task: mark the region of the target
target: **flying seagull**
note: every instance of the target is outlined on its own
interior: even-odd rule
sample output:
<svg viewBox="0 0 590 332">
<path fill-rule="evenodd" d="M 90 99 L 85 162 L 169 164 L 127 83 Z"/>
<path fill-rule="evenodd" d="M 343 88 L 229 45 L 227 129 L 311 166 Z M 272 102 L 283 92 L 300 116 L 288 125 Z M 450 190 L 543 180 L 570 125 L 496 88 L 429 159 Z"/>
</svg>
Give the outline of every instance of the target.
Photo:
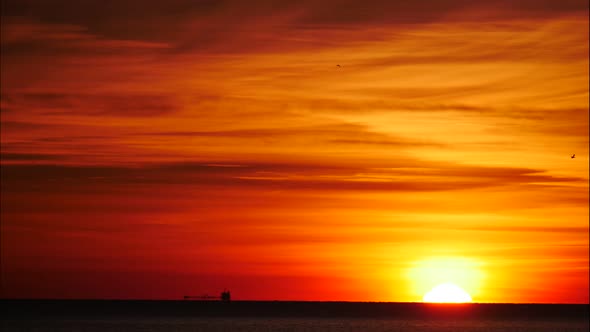
<svg viewBox="0 0 590 332">
<path fill-rule="evenodd" d="M 574 153 L 571 157 L 572 159 L 575 158 L 575 154 Z"/>
</svg>

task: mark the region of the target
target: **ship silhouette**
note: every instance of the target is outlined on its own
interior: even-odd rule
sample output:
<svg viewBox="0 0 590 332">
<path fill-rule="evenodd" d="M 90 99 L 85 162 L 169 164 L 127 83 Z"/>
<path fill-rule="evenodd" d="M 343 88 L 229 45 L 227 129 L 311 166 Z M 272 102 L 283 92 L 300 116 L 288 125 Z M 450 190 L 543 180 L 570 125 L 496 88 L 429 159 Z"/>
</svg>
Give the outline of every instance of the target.
<svg viewBox="0 0 590 332">
<path fill-rule="evenodd" d="M 229 290 L 225 289 L 223 289 L 225 290 L 219 294 L 221 295 L 217 296 L 212 296 L 207 294 L 196 296 L 189 295 L 185 295 L 184 298 L 186 300 L 192 299 L 201 300 L 220 300 L 224 302 L 230 302 L 231 300 L 231 295 Z"/>
</svg>

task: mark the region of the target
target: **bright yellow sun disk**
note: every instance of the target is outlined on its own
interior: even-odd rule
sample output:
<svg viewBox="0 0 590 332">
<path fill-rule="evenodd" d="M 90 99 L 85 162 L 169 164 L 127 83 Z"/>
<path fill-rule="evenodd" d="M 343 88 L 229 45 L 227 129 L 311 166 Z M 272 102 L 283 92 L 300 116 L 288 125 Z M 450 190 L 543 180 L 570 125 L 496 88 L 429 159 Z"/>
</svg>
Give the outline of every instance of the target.
<svg viewBox="0 0 590 332">
<path fill-rule="evenodd" d="M 423 300 L 424 302 L 443 303 L 463 303 L 472 302 L 472 298 L 468 293 L 458 286 L 454 284 L 450 283 L 443 283 L 435 287 L 430 291 L 424 295 Z"/>
<path fill-rule="evenodd" d="M 471 294 L 479 299 L 483 296 L 481 291 L 485 275 L 482 268 L 483 264 L 479 261 L 471 258 L 461 257 L 434 257 L 414 262 L 408 269 L 407 278 L 410 287 L 408 288 L 412 295 L 412 301 L 420 299 L 424 299 L 424 294 L 432 292 L 438 285 L 446 284 L 461 285 L 460 289 L 471 297 Z M 445 300 L 444 302 L 450 302 Z"/>
</svg>

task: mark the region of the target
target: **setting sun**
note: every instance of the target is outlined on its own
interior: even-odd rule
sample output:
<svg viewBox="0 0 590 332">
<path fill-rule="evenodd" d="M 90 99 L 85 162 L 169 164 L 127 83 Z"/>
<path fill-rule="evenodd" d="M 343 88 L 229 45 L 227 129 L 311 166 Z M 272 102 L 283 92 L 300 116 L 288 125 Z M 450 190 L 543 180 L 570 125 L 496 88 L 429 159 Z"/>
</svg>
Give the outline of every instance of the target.
<svg viewBox="0 0 590 332">
<path fill-rule="evenodd" d="M 436 286 L 430 291 L 424 295 L 423 300 L 424 302 L 445 303 L 461 303 L 472 302 L 471 296 L 464 290 L 458 286 L 454 284 L 450 283 L 445 283 Z"/>
<path fill-rule="evenodd" d="M 420 299 L 426 302 L 472 302 L 472 296 L 481 298 L 484 281 L 486 279 L 485 264 L 481 261 L 474 258 L 462 257 L 432 257 L 414 262 L 409 269 L 407 275 L 408 281 L 411 286 L 412 298 L 413 301 Z"/>
</svg>

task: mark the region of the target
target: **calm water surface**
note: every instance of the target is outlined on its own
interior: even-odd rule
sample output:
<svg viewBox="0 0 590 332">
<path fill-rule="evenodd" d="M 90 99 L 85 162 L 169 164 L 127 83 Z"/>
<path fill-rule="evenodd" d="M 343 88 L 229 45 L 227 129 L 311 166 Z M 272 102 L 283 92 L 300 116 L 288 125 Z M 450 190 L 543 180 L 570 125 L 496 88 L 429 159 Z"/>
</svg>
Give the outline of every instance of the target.
<svg viewBox="0 0 590 332">
<path fill-rule="evenodd" d="M 577 321 L 509 320 L 437 320 L 427 321 L 423 320 L 344 318 L 340 319 L 306 318 L 223 318 L 159 317 L 155 318 L 137 317 L 114 317 L 70 318 L 59 318 L 13 319 L 7 318 L 3 320 L 3 331 L 7 332 L 16 331 L 85 331 L 89 332 L 108 331 L 139 331 L 146 332 L 175 331 L 179 332 L 192 331 L 209 331 L 213 332 L 230 331 L 250 331 L 254 332 L 271 331 L 285 332 L 290 331 L 307 331 L 311 332 L 320 331 L 364 331 L 368 332 L 401 331 L 415 331 L 419 332 L 434 331 L 446 332 L 455 331 L 474 332 L 503 331 L 545 331 L 549 332 L 582 331 L 589 331 L 589 322 Z"/>
</svg>

